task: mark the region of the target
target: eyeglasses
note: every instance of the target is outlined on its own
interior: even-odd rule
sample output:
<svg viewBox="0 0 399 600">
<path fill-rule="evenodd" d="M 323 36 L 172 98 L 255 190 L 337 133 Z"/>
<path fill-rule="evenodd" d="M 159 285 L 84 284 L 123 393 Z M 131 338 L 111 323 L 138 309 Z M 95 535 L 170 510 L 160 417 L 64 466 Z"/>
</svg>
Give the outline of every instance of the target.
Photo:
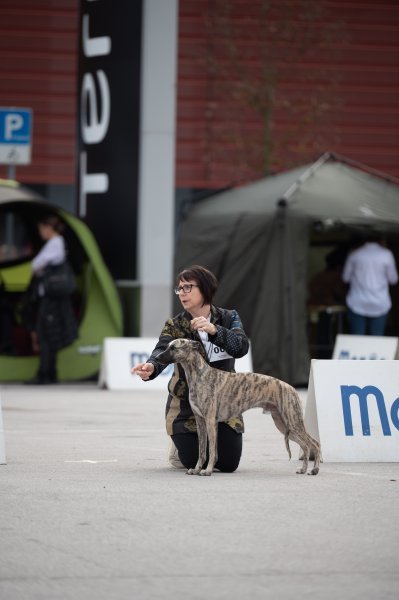
<svg viewBox="0 0 399 600">
<path fill-rule="evenodd" d="M 194 284 L 186 284 L 179 287 L 176 287 L 175 290 L 174 289 L 176 295 L 178 295 L 182 293 L 182 292 L 186 294 L 191 292 L 193 287 L 199 287 L 198 285 Z"/>
</svg>

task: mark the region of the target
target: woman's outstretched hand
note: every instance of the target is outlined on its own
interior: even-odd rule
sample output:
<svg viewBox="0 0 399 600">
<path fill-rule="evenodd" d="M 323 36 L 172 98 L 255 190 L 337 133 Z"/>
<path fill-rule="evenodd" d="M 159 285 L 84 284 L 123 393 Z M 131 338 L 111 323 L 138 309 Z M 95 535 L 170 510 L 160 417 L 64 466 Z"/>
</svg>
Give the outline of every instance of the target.
<svg viewBox="0 0 399 600">
<path fill-rule="evenodd" d="M 136 374 L 140 376 L 142 380 L 147 381 L 154 372 L 154 365 L 151 363 L 146 362 L 148 363 L 140 363 L 131 369 L 131 372 Z"/>
</svg>

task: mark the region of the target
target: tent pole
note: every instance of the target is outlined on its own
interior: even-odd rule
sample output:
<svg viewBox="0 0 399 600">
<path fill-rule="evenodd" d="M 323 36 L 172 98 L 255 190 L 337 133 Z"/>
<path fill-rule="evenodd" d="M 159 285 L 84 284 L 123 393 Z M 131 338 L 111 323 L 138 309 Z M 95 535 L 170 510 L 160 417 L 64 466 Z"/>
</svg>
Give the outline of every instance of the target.
<svg viewBox="0 0 399 600">
<path fill-rule="evenodd" d="M 286 201 L 290 199 L 290 198 L 300 186 L 303 182 L 313 175 L 315 171 L 332 157 L 332 155 L 330 152 L 326 152 L 308 169 L 299 177 L 297 181 L 293 183 L 283 195 L 281 199 Z"/>
</svg>

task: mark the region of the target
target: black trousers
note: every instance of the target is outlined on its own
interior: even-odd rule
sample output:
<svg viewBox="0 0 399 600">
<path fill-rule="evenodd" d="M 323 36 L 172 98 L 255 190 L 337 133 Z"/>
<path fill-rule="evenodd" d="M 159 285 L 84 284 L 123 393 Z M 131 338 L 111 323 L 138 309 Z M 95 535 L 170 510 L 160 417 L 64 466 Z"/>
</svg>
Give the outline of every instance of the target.
<svg viewBox="0 0 399 600">
<path fill-rule="evenodd" d="M 57 353 L 51 348 L 49 344 L 45 339 L 41 338 L 40 341 L 40 359 L 38 375 L 39 378 L 46 382 L 56 382 L 57 378 L 56 361 L 57 357 Z"/>
<path fill-rule="evenodd" d="M 238 467 L 242 452 L 242 434 L 234 431 L 230 426 L 221 421 L 218 425 L 218 459 L 214 467 L 223 472 L 234 472 Z M 197 462 L 199 453 L 198 444 L 198 434 L 194 433 L 189 433 L 175 434 L 171 436 L 179 455 L 180 460 L 187 469 L 194 468 Z M 208 460 L 208 448 L 207 451 L 207 458 L 206 465 Z"/>
</svg>

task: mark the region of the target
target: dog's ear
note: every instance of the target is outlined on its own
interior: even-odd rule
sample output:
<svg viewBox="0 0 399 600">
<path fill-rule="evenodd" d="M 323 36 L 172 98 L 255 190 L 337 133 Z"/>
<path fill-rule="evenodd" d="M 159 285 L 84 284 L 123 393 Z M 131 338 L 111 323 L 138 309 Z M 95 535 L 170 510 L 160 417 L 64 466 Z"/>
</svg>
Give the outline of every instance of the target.
<svg viewBox="0 0 399 600">
<path fill-rule="evenodd" d="M 196 350 L 199 351 L 200 349 L 200 342 L 196 341 L 191 341 L 191 347 Z"/>
</svg>

